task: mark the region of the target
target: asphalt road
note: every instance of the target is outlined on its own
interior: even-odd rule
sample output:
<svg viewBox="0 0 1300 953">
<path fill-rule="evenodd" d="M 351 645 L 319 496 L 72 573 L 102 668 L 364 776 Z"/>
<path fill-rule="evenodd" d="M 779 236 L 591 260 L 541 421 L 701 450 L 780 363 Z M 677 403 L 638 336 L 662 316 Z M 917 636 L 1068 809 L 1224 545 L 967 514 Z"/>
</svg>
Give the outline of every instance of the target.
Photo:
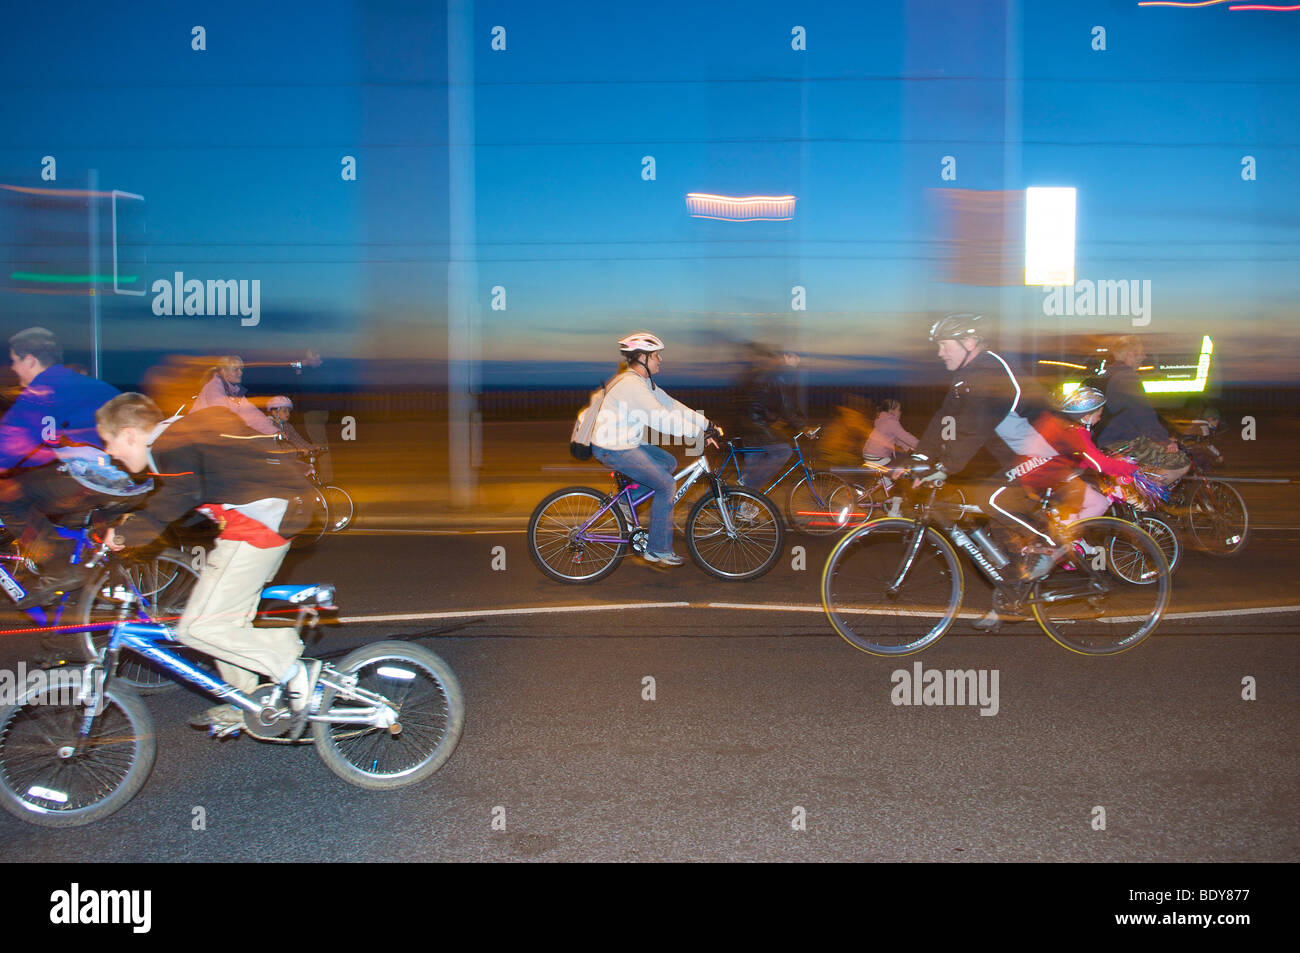
<svg viewBox="0 0 1300 953">
<path fill-rule="evenodd" d="M 6 860 L 1044 860 L 1295 861 L 1300 668 L 1295 612 L 1237 614 L 1235 610 L 1300 604 L 1293 582 L 1294 542 L 1286 534 L 1260 535 L 1240 558 L 1223 562 L 1192 554 L 1176 579 L 1174 612 L 1210 612 L 1172 621 L 1131 653 L 1108 659 L 1075 657 L 1026 624 L 988 638 L 962 625 L 921 655 L 893 662 L 860 654 L 832 634 L 816 606 L 816 578 L 829 542 L 808 543 L 807 571 L 794 570 L 788 557 L 765 579 L 736 585 L 715 581 L 690 564 L 666 573 L 630 560 L 598 587 L 564 586 L 544 580 L 527 558 L 520 532 L 434 535 L 345 535 L 289 560 L 286 580 L 337 582 L 346 624 L 327 631 L 316 651 L 351 648 L 398 633 L 461 626 L 425 641 L 455 668 L 467 697 L 466 731 L 452 760 L 427 782 L 391 793 L 364 792 L 334 777 L 308 745 L 290 747 L 240 739 L 216 742 L 185 726 L 185 716 L 206 702 L 181 688 L 147 699 L 158 730 L 158 760 L 146 787 L 122 811 L 88 828 L 51 832 L 0 814 L 0 852 Z M 893 672 L 922 669 L 975 669 L 997 679 L 996 706 L 895 705 Z M 0 661 L 9 668 L 35 647 L 33 637 L 8 634 L 0 645 Z M 666 608 L 602 608 L 649 602 L 688 603 Z M 1247 677 L 1255 680 L 1257 700 L 1242 699 Z M 196 807 L 203 807 L 205 830 L 192 829 Z M 720 602 L 769 608 L 717 608 Z"/>
</svg>

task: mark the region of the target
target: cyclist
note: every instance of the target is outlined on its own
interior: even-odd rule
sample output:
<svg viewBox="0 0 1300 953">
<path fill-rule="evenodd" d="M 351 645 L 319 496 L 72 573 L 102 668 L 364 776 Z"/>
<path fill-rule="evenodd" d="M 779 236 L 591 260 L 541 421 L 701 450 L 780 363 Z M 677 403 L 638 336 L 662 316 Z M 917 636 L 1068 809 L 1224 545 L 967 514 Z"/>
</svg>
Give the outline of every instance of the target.
<svg viewBox="0 0 1300 953">
<path fill-rule="evenodd" d="M 1080 478 L 1079 466 L 1123 479 L 1132 477 L 1139 467 L 1123 459 L 1106 455 L 1094 445 L 1089 430 L 1100 418 L 1107 398 L 1099 389 L 1082 385 L 1059 401 L 1055 410 L 1043 414 L 1035 422 L 1035 427 L 1060 455 L 1050 458 L 1022 458 L 1017 467 L 1029 466 L 1020 476 L 1021 482 L 1039 494 L 1051 489 L 1059 511 L 1066 522 L 1102 515 L 1110 508 L 1110 500 Z"/>
<path fill-rule="evenodd" d="M 14 334 L 9 341 L 12 368 L 23 389 L 0 423 L 0 470 L 9 471 L 9 479 L 0 480 L 0 516 L 13 538 L 21 540 L 26 556 L 40 566 L 40 575 L 18 607 L 27 608 L 48 603 L 58 591 L 79 587 L 86 579 L 83 567 L 69 565 L 70 549 L 59 537 L 50 518 L 87 512 L 96 502 L 96 497 L 61 469 L 54 446 L 70 443 L 101 446 L 95 428 L 95 409 L 118 393 L 114 387 L 63 366 L 63 350 L 53 333 L 42 327 L 32 327 Z"/>
<path fill-rule="evenodd" d="M 290 446 L 299 452 L 308 453 L 317 449 L 314 445 L 305 440 L 292 425 L 289 420 L 294 405 L 288 396 L 278 395 L 270 399 L 267 405 L 268 415 L 277 428 L 280 438 Z"/>
<path fill-rule="evenodd" d="M 248 401 L 245 388 L 242 384 L 244 364 L 240 357 L 231 355 L 221 358 L 216 366 L 212 369 L 190 408 L 190 413 L 212 406 L 224 406 L 240 416 L 248 426 L 258 433 L 269 436 L 277 436 L 280 432 L 275 423 Z"/>
<path fill-rule="evenodd" d="M 591 443 L 593 456 L 604 464 L 653 490 L 648 546 L 644 557 L 648 562 L 668 566 L 678 566 L 685 560 L 673 551 L 673 502 L 675 457 L 661 447 L 645 442 L 645 432 L 649 427 L 662 434 L 695 439 L 701 437 L 715 445 L 721 429 L 713 426 L 705 417 L 669 396 L 653 379 L 662 366 L 663 341 L 647 331 L 632 332 L 617 343 L 627 369 L 611 382 L 599 411 Z"/>
<path fill-rule="evenodd" d="M 778 354 L 755 342 L 748 346 L 752 356 L 741 374 L 737 390 L 740 400 L 740 434 L 747 447 L 758 448 L 756 452 L 746 452 L 743 456 L 743 471 L 739 483 L 761 493 L 793 451 L 791 442 L 774 431 L 773 427 L 785 424 L 797 431 L 804 428 L 806 421 L 798 406 L 793 393 L 790 376 L 798 365 L 798 356 L 790 352 Z"/>
<path fill-rule="evenodd" d="M 987 346 L 988 324 L 982 314 L 958 313 L 939 318 L 930 328 L 929 340 L 938 345 L 938 356 L 952 375 L 952 384 L 942 404 L 919 440 L 918 451 L 935 464 L 934 470 L 915 484 L 960 472 L 980 448 L 986 445 L 1000 465 L 1011 470 L 1020 458 L 1052 458 L 1058 454 L 1024 415 L 1029 411 L 1025 388 L 1007 361 Z M 1026 558 L 1019 567 L 1024 582 L 1043 578 L 1069 550 L 1033 523 L 1037 505 L 1018 483 L 1007 485 L 1001 480 L 981 500 L 981 508 L 997 523 L 1010 530 L 1014 540 L 1028 540 L 1019 553 Z M 981 630 L 993 631 L 1001 622 L 993 609 L 974 625 Z M 896 469 L 889 474 L 896 479 L 903 469 Z M 944 437 L 951 426 L 951 438 Z"/>
<path fill-rule="evenodd" d="M 1143 344 L 1137 335 L 1124 335 L 1115 339 L 1110 347 L 1114 361 L 1105 380 L 1105 391 L 1108 403 L 1108 419 L 1098 435 L 1097 444 L 1113 453 L 1120 446 L 1142 466 L 1152 468 L 1156 476 L 1164 483 L 1173 483 L 1188 472 L 1191 462 L 1161 423 L 1142 386 L 1137 369 L 1146 356 Z"/>
<path fill-rule="evenodd" d="M 862 451 L 863 459 L 869 463 L 884 464 L 891 462 L 896 451 L 908 451 L 916 449 L 918 445 L 918 439 L 903 428 L 900 422 L 902 405 L 897 399 L 889 398 L 882 401 L 879 411 L 875 418 L 874 426 Z"/>
<path fill-rule="evenodd" d="M 305 527 L 311 515 L 306 503 L 313 493 L 297 468 L 282 466 L 278 455 L 227 407 L 211 407 L 193 412 L 164 427 L 164 415 L 146 395 L 125 392 L 98 409 L 96 420 L 107 451 L 134 473 L 153 470 L 162 484 L 142 508 L 126 516 L 118 528 L 107 531 L 105 542 L 113 551 L 149 544 L 180 516 L 196 507 L 220 526 L 220 535 L 207 559 L 177 628 L 178 640 L 218 659 L 218 669 L 227 683 L 248 694 L 267 678 L 285 684 L 288 703 L 296 716 L 289 733 L 300 737 L 311 689 L 321 664 L 300 658 L 303 646 L 292 629 L 252 627 L 262 587 L 276 574 L 289 548 L 289 538 Z M 232 705 L 216 705 L 190 721 L 197 727 L 226 727 L 243 722 L 242 710 Z"/>
</svg>

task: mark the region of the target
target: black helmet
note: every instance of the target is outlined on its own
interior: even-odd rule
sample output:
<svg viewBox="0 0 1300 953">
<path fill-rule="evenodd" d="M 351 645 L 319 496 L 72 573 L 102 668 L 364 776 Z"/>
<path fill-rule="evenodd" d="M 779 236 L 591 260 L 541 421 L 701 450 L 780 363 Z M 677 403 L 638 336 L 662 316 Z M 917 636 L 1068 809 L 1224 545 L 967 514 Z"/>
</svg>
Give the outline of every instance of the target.
<svg viewBox="0 0 1300 953">
<path fill-rule="evenodd" d="M 929 332 L 929 340 L 934 343 L 943 340 L 958 340 L 968 337 L 973 337 L 981 341 L 985 339 L 985 319 L 983 315 L 972 313 L 951 313 L 933 323 Z"/>
</svg>

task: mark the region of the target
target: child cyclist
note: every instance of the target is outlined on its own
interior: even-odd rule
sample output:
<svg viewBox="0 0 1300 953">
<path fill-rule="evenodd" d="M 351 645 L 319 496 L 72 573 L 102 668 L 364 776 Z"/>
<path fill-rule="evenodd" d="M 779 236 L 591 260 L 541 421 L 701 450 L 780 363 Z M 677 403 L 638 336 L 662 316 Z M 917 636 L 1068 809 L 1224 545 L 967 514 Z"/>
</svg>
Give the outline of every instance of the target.
<svg viewBox="0 0 1300 953">
<path fill-rule="evenodd" d="M 1107 398 L 1099 389 L 1082 385 L 1059 401 L 1055 411 L 1048 411 L 1035 420 L 1035 428 L 1060 455 L 1050 458 L 1021 458 L 1020 466 L 1029 467 L 1018 476 L 1021 483 L 1040 494 L 1050 488 L 1064 522 L 1102 515 L 1109 509 L 1111 500 L 1080 478 L 1078 466 L 1125 480 L 1132 478 L 1140 469 L 1137 465 L 1120 458 L 1106 455 L 1097 448 L 1089 431 L 1100 418 Z"/>
<path fill-rule="evenodd" d="M 259 435 L 226 406 L 199 409 L 163 428 L 164 413 L 147 396 L 126 392 L 105 403 L 96 413 L 96 423 L 106 451 L 133 473 L 152 470 L 162 487 L 105 538 L 112 551 L 151 544 L 174 519 L 197 507 L 222 528 L 215 546 L 208 556 L 177 628 L 178 640 L 215 658 L 223 679 L 245 694 L 267 681 L 283 684 L 291 712 L 290 737 L 299 737 L 306 722 L 307 702 L 321 663 L 300 659 L 303 646 L 293 629 L 252 627 L 262 587 L 276 574 L 289 548 L 289 538 L 308 523 L 311 488 L 290 456 L 275 451 L 275 439 Z M 190 722 L 196 727 L 229 728 L 244 722 L 242 710 L 231 704 L 207 709 Z"/>
</svg>

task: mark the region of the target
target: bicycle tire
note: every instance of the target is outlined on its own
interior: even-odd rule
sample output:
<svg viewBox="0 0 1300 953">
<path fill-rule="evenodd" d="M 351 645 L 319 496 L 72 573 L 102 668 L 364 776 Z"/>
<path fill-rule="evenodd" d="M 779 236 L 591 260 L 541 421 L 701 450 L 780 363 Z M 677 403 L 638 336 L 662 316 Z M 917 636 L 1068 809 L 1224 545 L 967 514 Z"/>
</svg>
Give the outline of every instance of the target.
<svg viewBox="0 0 1300 953">
<path fill-rule="evenodd" d="M 313 487 L 312 514 L 310 522 L 291 539 L 291 548 L 300 549 L 314 545 L 324 536 L 328 529 L 329 521 L 328 505 L 322 492 L 322 488 Z"/>
<path fill-rule="evenodd" d="M 1178 534 L 1171 524 L 1156 516 L 1149 514 L 1140 514 L 1132 522 L 1151 536 L 1160 547 L 1168 564 L 1171 578 L 1181 563 L 1183 550 Z"/>
<path fill-rule="evenodd" d="M 441 768 L 453 753 L 463 729 L 465 710 L 463 694 L 456 676 L 445 662 L 432 651 L 408 642 L 386 641 L 359 648 L 334 666 L 340 674 L 357 677 L 357 685 L 382 696 L 397 708 L 401 730 L 397 735 L 385 729 L 313 720 L 312 729 L 317 752 L 330 770 L 348 782 L 367 789 L 382 790 L 417 783 Z M 336 702 L 347 705 L 331 687 L 323 691 L 319 711 L 329 712 Z"/>
<path fill-rule="evenodd" d="M 119 573 L 126 573 L 151 607 L 147 613 L 152 620 L 174 622 L 180 618 L 197 582 L 198 574 L 183 551 L 168 549 L 142 560 L 117 561 L 100 567 L 78 596 L 78 619 L 81 624 L 139 619 L 134 605 L 124 601 L 120 588 L 126 584 Z M 173 679 L 148 661 L 125 649 L 119 657 L 115 679 L 125 684 L 139 695 L 148 695 L 173 689 L 178 685 Z M 111 630 L 77 633 L 83 661 L 97 658 L 111 637 Z"/>
<path fill-rule="evenodd" d="M 902 592 L 891 596 L 888 590 L 903 562 L 909 543 L 919 525 L 916 520 L 894 517 L 871 521 L 846 534 L 831 551 L 824 568 L 821 583 L 822 604 L 832 628 L 853 647 L 875 656 L 894 657 L 909 655 L 929 647 L 948 632 L 959 613 L 964 594 L 964 576 L 957 553 L 950 543 L 933 527 L 926 527 L 919 551 L 904 578 Z M 916 635 L 917 620 L 936 619 L 923 633 Z"/>
<path fill-rule="evenodd" d="M 741 581 L 758 578 L 770 571 L 781 555 L 784 537 L 783 520 L 776 506 L 763 494 L 744 488 L 724 485 L 721 501 L 712 492 L 696 503 L 687 519 L 686 543 L 692 559 L 706 572 L 722 580 Z M 729 535 L 726 531 L 721 509 L 723 505 L 728 506 L 735 534 Z M 755 514 L 742 517 L 740 512 L 746 503 L 757 506 Z"/>
<path fill-rule="evenodd" d="M 843 532 L 848 516 L 841 505 L 838 511 L 830 504 L 838 491 L 849 488 L 849 484 L 839 476 L 828 471 L 811 471 L 810 475 L 803 477 L 793 485 L 788 496 L 787 509 L 791 528 L 807 535 L 820 536 Z"/>
<path fill-rule="evenodd" d="M 1188 497 L 1187 523 L 1195 545 L 1203 552 L 1220 558 L 1234 556 L 1244 548 L 1249 534 L 1249 515 L 1244 501 L 1238 491 L 1224 480 L 1206 479 Z"/>
<path fill-rule="evenodd" d="M 342 532 L 350 526 L 354 518 L 355 512 L 355 506 L 352 497 L 340 487 L 331 484 L 324 487 L 321 491 L 326 505 L 327 519 L 327 532 L 332 533 Z"/>
<path fill-rule="evenodd" d="M 1170 585 L 1168 566 L 1158 542 L 1136 525 L 1118 518 L 1101 516 L 1078 521 L 1065 528 L 1061 541 L 1075 544 L 1074 550 L 1052 574 L 1034 584 L 1032 614 L 1045 633 L 1064 648 L 1081 655 L 1108 656 L 1127 651 L 1153 634 L 1168 605 Z M 1139 551 L 1136 558 L 1145 563 L 1153 578 L 1136 584 L 1125 579 L 1111 556 L 1120 547 Z M 1088 576 L 1081 568 L 1086 562 L 1109 588 L 1105 594 L 1085 592 Z M 1044 601 L 1055 595 L 1060 601 Z"/>
<path fill-rule="evenodd" d="M 124 807 L 146 783 L 156 757 L 156 741 L 152 721 L 143 700 L 124 686 L 110 683 L 104 693 L 104 711 L 97 717 L 87 750 L 74 758 L 59 757 L 59 749 L 75 742 L 85 707 L 77 704 L 58 704 L 59 696 L 40 698 L 41 689 L 30 690 L 13 705 L 0 709 L 0 805 L 24 822 L 55 828 L 85 825 L 109 816 Z"/>
<path fill-rule="evenodd" d="M 602 579 L 617 568 L 628 547 L 628 532 L 625 519 L 618 505 L 610 508 L 590 529 L 611 536 L 616 531 L 622 542 L 617 544 L 601 543 L 577 539 L 577 533 L 610 498 L 591 488 L 574 486 L 555 491 L 542 500 L 534 510 L 528 522 L 527 538 L 530 557 L 541 571 L 550 578 L 563 583 L 586 584 Z"/>
</svg>

